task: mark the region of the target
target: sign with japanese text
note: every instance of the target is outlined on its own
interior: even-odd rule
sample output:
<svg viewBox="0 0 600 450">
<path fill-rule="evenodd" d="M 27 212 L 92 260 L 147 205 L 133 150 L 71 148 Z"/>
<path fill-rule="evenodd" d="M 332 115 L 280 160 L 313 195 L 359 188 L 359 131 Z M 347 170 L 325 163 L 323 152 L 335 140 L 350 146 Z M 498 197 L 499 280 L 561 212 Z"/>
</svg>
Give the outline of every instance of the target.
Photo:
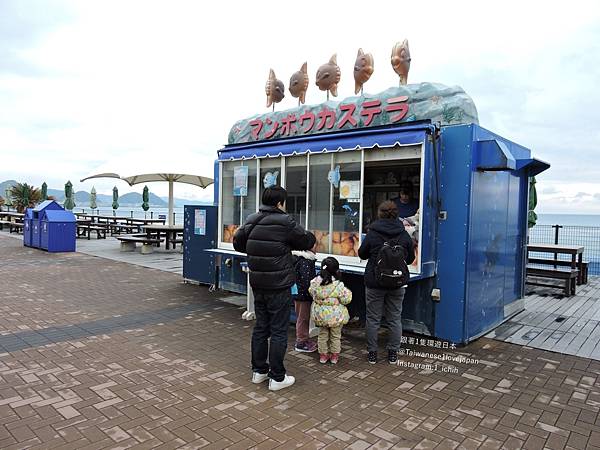
<svg viewBox="0 0 600 450">
<path fill-rule="evenodd" d="M 195 209 L 194 233 L 196 235 L 206 235 L 206 210 L 202 209 Z"/>
<path fill-rule="evenodd" d="M 248 192 L 248 166 L 238 166 L 234 168 L 234 173 L 233 182 L 234 180 L 233 195 L 236 196 L 247 196 Z"/>
<path fill-rule="evenodd" d="M 439 122 L 443 124 L 478 123 L 476 107 L 470 97 L 460 87 L 449 87 L 432 83 L 422 83 L 391 88 L 379 94 L 350 97 L 338 103 L 331 101 L 316 105 L 306 105 L 283 111 L 272 112 L 239 121 L 233 126 L 229 134 L 229 144 L 237 144 L 271 140 L 288 137 L 341 131 L 429 119 L 433 122 Z"/>
</svg>

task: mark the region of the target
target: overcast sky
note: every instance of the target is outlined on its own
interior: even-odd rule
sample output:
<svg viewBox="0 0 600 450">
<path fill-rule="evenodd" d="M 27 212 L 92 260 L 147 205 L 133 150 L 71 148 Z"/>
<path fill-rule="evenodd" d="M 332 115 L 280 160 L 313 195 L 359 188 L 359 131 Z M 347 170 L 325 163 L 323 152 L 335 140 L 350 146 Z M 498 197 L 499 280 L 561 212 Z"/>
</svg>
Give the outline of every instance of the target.
<svg viewBox="0 0 600 450">
<path fill-rule="evenodd" d="M 408 82 L 428 81 L 462 86 L 477 104 L 481 125 L 532 149 L 536 157 L 551 162 L 552 168 L 538 178 L 539 212 L 600 213 L 600 127 L 600 8 L 593 2 L 558 2 L 554 4 L 521 1 L 485 2 L 292 2 L 106 1 L 56 1 L 0 0 L 0 181 L 11 179 L 61 188 L 69 178 L 77 190 L 95 187 L 99 193 L 110 193 L 115 180 L 78 181 L 86 175 L 105 171 L 129 175 L 145 172 L 170 171 L 212 176 L 212 164 L 234 121 L 266 111 L 264 85 L 271 67 L 287 87 L 290 76 L 307 60 L 310 82 L 306 103 L 321 103 L 326 95 L 314 86 L 315 70 L 337 52 L 342 74 L 338 99 L 353 95 L 352 67 L 359 47 L 375 56 L 375 71 L 364 90 L 374 94 L 398 83 L 389 61 L 392 45 L 407 37 L 413 59 Z M 212 191 L 179 184 L 175 188 L 176 197 L 211 198 Z M 278 109 L 293 108 L 297 102 L 288 93 Z M 150 191 L 166 196 L 167 184 L 151 184 Z M 121 192 L 143 189 L 117 182 Z"/>
</svg>

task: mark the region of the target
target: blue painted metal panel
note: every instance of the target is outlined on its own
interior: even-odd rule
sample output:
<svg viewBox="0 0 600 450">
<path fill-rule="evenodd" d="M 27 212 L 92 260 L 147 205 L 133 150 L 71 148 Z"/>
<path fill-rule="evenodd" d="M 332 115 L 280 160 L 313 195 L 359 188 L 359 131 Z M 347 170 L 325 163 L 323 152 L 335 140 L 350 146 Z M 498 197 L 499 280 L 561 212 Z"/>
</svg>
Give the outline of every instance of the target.
<svg viewBox="0 0 600 450">
<path fill-rule="evenodd" d="M 438 239 L 437 286 L 441 291 L 441 298 L 435 309 L 435 336 L 456 343 L 465 341 L 466 262 L 469 218 L 471 161 L 473 138 L 472 124 L 441 128 L 440 177 L 442 209 L 448 212 L 446 220 L 439 220 Z"/>
<path fill-rule="evenodd" d="M 366 129 L 355 131 L 312 136 L 306 136 L 273 141 L 264 141 L 251 144 L 227 146 L 218 152 L 220 160 L 225 160 L 258 157 L 272 157 L 298 154 L 328 152 L 372 147 L 376 145 L 383 147 L 390 147 L 397 144 L 404 145 L 424 142 L 425 130 L 432 127 L 428 124 L 417 125 L 379 129 Z"/>
<path fill-rule="evenodd" d="M 215 255 L 204 250 L 216 248 L 217 236 L 218 219 L 216 206 L 206 206 L 186 205 L 184 208 L 184 242 L 183 265 L 183 278 L 203 284 L 211 285 L 216 284 L 216 266 Z M 206 214 L 206 223 L 205 234 L 195 234 L 195 223 L 197 210 L 205 212 L 199 214 Z"/>
<path fill-rule="evenodd" d="M 476 168 L 479 170 L 515 170 L 516 166 L 516 161 L 505 143 L 496 139 L 490 139 L 492 140 L 479 141 L 475 143 L 475 153 L 474 158 L 476 162 Z"/>
<path fill-rule="evenodd" d="M 506 256 L 507 234 L 507 215 L 510 173 L 506 172 L 488 171 L 484 172 L 476 171 L 473 175 L 472 183 L 467 265 L 467 292 L 466 301 L 467 338 L 473 337 L 501 322 L 504 317 L 504 303 L 505 273 L 509 261 Z"/>
<path fill-rule="evenodd" d="M 507 217 L 506 248 L 506 254 L 507 262 L 505 270 L 504 307 L 504 318 L 507 318 L 507 306 L 523 296 L 523 286 L 524 272 L 523 268 L 525 261 L 525 244 L 527 229 L 526 225 L 527 221 L 527 194 L 528 185 L 527 181 L 528 177 L 512 172 L 509 177 Z"/>
</svg>

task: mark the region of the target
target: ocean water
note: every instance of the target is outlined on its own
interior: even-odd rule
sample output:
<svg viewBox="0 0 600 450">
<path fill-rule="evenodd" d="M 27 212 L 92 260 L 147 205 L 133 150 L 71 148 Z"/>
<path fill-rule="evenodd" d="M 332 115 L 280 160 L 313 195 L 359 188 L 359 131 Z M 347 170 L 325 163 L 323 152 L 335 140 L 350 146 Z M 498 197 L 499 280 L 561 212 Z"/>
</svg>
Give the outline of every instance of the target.
<svg viewBox="0 0 600 450">
<path fill-rule="evenodd" d="M 159 215 L 168 215 L 168 208 L 151 208 L 146 212 L 140 207 L 129 207 L 125 206 L 117 209 L 114 213 L 114 215 L 122 217 L 149 218 L 158 218 Z M 175 207 L 173 211 L 175 215 L 175 224 L 183 224 L 184 211 L 184 207 Z M 109 207 L 102 207 L 92 212 L 95 214 L 113 216 L 113 209 Z M 88 207 L 75 207 L 72 211 L 75 213 L 83 212 L 90 213 L 93 211 Z"/>
<path fill-rule="evenodd" d="M 537 223 L 541 225 L 554 225 L 583 226 L 600 227 L 600 215 L 574 214 L 543 214 L 538 214 L 538 219 Z"/>
</svg>

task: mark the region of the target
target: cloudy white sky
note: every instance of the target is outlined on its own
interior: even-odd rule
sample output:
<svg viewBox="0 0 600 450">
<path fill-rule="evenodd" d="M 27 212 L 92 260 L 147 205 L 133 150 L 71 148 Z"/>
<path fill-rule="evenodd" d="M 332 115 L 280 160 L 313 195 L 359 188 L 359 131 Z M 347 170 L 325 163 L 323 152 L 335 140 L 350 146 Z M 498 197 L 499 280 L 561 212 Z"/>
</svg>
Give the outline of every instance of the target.
<svg viewBox="0 0 600 450">
<path fill-rule="evenodd" d="M 338 99 L 353 95 L 352 66 L 359 46 L 375 56 L 375 72 L 364 89 L 374 94 L 398 82 L 388 60 L 394 42 L 409 38 L 412 60 L 409 82 L 429 81 L 461 86 L 473 97 L 479 112 L 481 125 L 534 150 L 535 156 L 553 164 L 538 180 L 541 212 L 600 213 L 600 126 L 600 7 L 594 2 L 470 2 L 294 2 L 104 1 L 0 0 L 0 181 L 12 179 L 59 188 L 70 178 L 77 190 L 95 187 L 100 193 L 110 193 L 115 180 L 77 181 L 87 175 L 107 171 L 128 175 L 149 171 L 173 171 L 211 176 L 216 151 L 225 143 L 230 127 L 236 120 L 266 111 L 264 87 L 271 66 L 287 86 L 290 75 L 306 60 L 311 80 L 306 103 L 320 103 L 325 97 L 314 85 L 315 69 L 337 51 L 342 74 Z M 209 198 L 213 191 L 176 184 L 176 197 Z M 153 184 L 151 191 L 166 196 L 167 184 Z M 279 108 L 295 107 L 295 100 L 288 94 Z M 130 189 L 122 182 L 119 189 L 124 193 Z"/>
</svg>

